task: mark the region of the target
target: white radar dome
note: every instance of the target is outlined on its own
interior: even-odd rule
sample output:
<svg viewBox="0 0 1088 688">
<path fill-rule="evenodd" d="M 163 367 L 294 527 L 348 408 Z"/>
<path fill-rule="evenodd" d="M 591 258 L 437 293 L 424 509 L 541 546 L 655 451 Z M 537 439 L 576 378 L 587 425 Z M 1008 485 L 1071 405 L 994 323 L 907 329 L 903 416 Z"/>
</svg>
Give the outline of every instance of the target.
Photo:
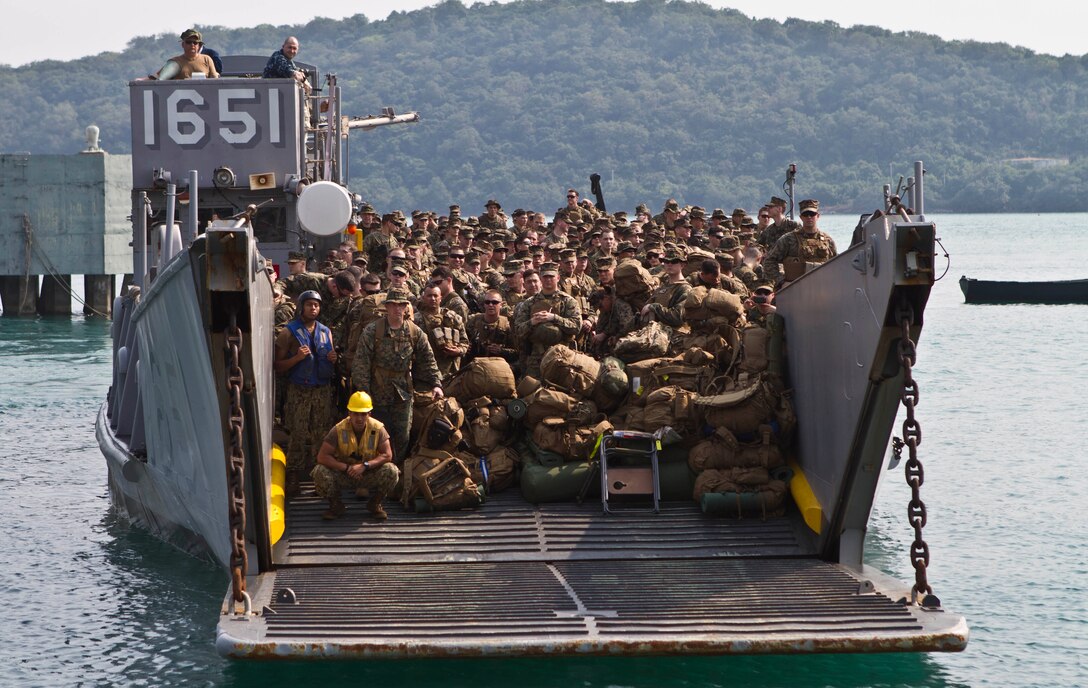
<svg viewBox="0 0 1088 688">
<path fill-rule="evenodd" d="M 319 181 L 306 186 L 299 197 L 297 208 L 299 222 L 306 231 L 319 236 L 330 236 L 345 230 L 351 218 L 352 208 L 350 196 L 347 190 L 334 182 L 326 181 Z"/>
</svg>

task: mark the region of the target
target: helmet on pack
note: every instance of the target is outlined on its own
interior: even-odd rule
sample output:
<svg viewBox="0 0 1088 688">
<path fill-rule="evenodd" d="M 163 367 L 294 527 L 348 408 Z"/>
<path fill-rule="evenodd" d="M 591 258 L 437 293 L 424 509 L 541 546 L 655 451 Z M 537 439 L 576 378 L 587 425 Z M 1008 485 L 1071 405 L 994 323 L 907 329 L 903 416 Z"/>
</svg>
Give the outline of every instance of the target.
<svg viewBox="0 0 1088 688">
<path fill-rule="evenodd" d="M 360 391 L 352 394 L 349 399 L 347 405 L 348 412 L 365 413 L 370 413 L 373 409 L 373 404 L 370 396 L 365 392 Z"/>
<path fill-rule="evenodd" d="M 307 290 L 300 294 L 297 299 L 297 303 L 300 307 L 308 300 L 314 300 L 321 304 L 322 298 L 319 292 L 314 290 Z"/>
</svg>

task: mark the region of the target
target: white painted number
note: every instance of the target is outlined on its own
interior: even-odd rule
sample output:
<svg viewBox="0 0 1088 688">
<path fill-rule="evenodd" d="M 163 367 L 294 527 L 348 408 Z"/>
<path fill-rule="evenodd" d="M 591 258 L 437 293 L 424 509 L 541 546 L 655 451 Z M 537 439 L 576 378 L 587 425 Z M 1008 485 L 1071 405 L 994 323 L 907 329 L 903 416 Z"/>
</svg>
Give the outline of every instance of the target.
<svg viewBox="0 0 1088 688">
<path fill-rule="evenodd" d="M 206 131 L 205 124 L 197 112 L 183 112 L 179 110 L 179 103 L 186 101 L 198 106 L 204 105 L 204 98 L 197 91 L 190 89 L 177 89 L 166 100 L 167 134 L 177 145 L 194 145 L 200 143 L 204 138 Z M 191 126 L 192 131 L 184 134 L 181 129 L 182 123 Z"/>
<path fill-rule="evenodd" d="M 203 145 L 208 132 L 208 125 L 204 118 L 209 114 L 185 108 L 201 108 L 205 103 L 205 97 L 193 89 L 176 89 L 165 99 L 166 134 L 176 145 L 187 146 Z M 255 104 L 257 100 L 256 88 L 226 88 L 218 91 L 218 125 L 217 133 L 227 144 L 238 145 L 250 144 L 257 136 L 259 129 L 258 121 L 250 112 L 231 108 L 245 107 L 243 100 Z M 143 92 L 143 143 L 150 148 L 158 143 L 158 133 L 156 125 L 156 93 L 149 88 Z M 268 143 L 281 144 L 283 135 L 282 107 L 279 90 L 268 89 Z"/>
<path fill-rule="evenodd" d="M 241 123 L 243 126 L 241 131 L 235 131 L 225 126 L 219 128 L 219 134 L 227 142 L 231 144 L 245 144 L 250 142 L 257 133 L 256 121 L 249 113 L 231 111 L 231 100 L 255 100 L 255 89 L 249 88 L 236 88 L 219 90 L 219 119 L 222 124 Z"/>
</svg>

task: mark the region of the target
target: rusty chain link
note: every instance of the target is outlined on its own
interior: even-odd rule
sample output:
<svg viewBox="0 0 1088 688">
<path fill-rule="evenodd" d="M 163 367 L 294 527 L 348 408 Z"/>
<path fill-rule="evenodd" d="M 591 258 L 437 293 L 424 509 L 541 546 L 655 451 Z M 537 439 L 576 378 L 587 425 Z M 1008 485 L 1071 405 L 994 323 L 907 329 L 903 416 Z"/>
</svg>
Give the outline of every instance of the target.
<svg viewBox="0 0 1088 688">
<path fill-rule="evenodd" d="M 242 334 L 237 324 L 237 315 L 232 311 L 225 346 L 228 359 L 227 380 L 227 389 L 230 407 L 229 426 L 230 438 L 230 449 L 227 458 L 227 466 L 231 554 L 230 558 L 233 598 L 235 602 L 245 602 L 245 574 L 248 569 L 248 562 L 245 538 L 246 523 L 244 481 L 245 458 L 243 448 L 243 437 L 244 423 L 242 407 L 243 374 L 240 364 L 240 351 L 242 344 Z"/>
<path fill-rule="evenodd" d="M 912 368 L 916 361 L 916 349 L 910 332 L 913 321 L 913 309 L 909 303 L 904 302 L 895 314 L 903 331 L 898 346 L 899 361 L 903 371 L 903 385 L 901 393 L 901 400 L 906 410 L 906 417 L 903 423 L 901 444 L 893 445 L 896 455 L 900 454 L 903 444 L 908 448 L 908 458 L 904 467 L 906 480 L 911 489 L 911 498 L 908 504 L 908 521 L 914 529 L 914 539 L 910 549 L 910 561 L 915 570 L 915 582 L 911 592 L 912 603 L 928 607 L 939 606 L 939 601 L 933 594 L 927 579 L 927 570 L 930 560 L 929 547 L 923 537 L 923 529 L 927 521 L 926 507 L 920 496 L 920 488 L 924 481 L 924 469 L 916 454 L 922 438 L 921 425 L 915 417 L 915 408 L 919 400 L 919 388 L 912 375 Z"/>
</svg>

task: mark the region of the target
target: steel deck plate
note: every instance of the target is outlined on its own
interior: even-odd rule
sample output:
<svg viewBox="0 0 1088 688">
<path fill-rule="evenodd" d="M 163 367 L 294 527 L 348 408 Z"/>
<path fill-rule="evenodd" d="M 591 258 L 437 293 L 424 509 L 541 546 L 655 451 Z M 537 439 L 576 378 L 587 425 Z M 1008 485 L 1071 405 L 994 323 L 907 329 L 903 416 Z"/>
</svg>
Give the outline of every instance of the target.
<svg viewBox="0 0 1088 688">
<path fill-rule="evenodd" d="M 966 624 L 961 616 L 894 603 L 904 586 L 869 568 L 861 573 L 817 560 L 795 517 L 732 520 L 704 517 L 693 504 L 667 504 L 661 514 L 632 510 L 602 515 L 599 503 L 533 506 L 512 493 L 493 498 L 477 511 L 413 515 L 393 506 L 386 524 L 367 519 L 364 502 L 352 500 L 344 518 L 328 523 L 319 518 L 325 505 L 311 495 L 289 504 L 288 531 L 278 551 L 277 570 L 248 579 L 255 615 L 230 615 L 225 603 L 216 646 L 222 655 L 244 658 L 372 658 L 594 654 L 696 654 L 960 650 L 967 644 Z M 295 602 L 280 594 L 289 589 Z"/>
<path fill-rule="evenodd" d="M 868 592 L 856 575 L 839 566 L 810 559 L 714 559 L 561 561 L 555 563 L 522 561 L 445 564 L 400 564 L 288 568 L 254 579 L 251 589 L 259 616 L 222 616 L 217 647 L 222 654 L 242 658 L 309 657 L 344 658 L 601 654 L 700 654 L 959 650 L 966 644 L 966 627 L 961 617 L 940 611 L 928 612 L 897 603 L 881 592 Z M 277 602 L 277 594 L 289 587 L 298 603 Z"/>
<path fill-rule="evenodd" d="M 581 504 L 533 505 L 525 502 L 515 491 L 492 497 L 477 510 L 418 514 L 406 512 L 396 505 L 389 509 L 390 520 L 380 525 L 368 519 L 364 501 L 349 500 L 346 516 L 329 523 L 319 517 L 328 504 L 312 496 L 296 499 L 290 506 L 286 543 L 278 562 L 284 566 L 493 561 L 550 561 L 577 559 L 769 556 L 802 556 L 814 553 L 807 538 L 800 535 L 798 520 L 786 517 L 738 519 L 706 518 L 693 502 L 666 503 L 658 515 L 634 508 L 614 509 L 614 514 L 604 515 L 598 500 Z"/>
</svg>

